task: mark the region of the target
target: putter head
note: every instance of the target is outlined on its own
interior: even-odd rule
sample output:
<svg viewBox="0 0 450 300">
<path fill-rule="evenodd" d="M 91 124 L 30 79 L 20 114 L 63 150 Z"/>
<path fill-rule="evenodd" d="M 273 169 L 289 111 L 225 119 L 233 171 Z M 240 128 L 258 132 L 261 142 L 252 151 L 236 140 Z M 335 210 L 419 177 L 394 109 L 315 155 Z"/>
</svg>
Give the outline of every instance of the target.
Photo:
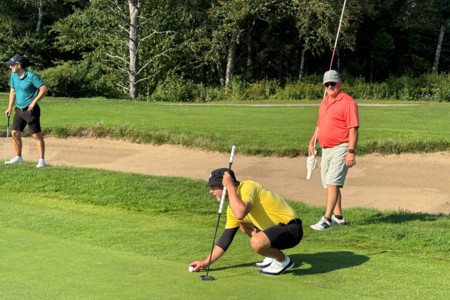
<svg viewBox="0 0 450 300">
<path fill-rule="evenodd" d="M 214 280 L 214 277 L 209 275 L 201 275 L 200 278 L 201 281 L 210 281 Z"/>
</svg>

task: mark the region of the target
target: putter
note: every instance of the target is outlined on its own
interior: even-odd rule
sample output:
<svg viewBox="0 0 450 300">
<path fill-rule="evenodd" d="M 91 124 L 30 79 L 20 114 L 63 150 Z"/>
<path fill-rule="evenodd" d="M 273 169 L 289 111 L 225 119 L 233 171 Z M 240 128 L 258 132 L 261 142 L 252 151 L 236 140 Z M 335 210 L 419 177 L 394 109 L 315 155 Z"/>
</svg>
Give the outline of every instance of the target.
<svg viewBox="0 0 450 300">
<path fill-rule="evenodd" d="M 209 275 L 210 266 L 211 260 L 211 258 L 215 244 L 216 237 L 221 216 L 226 195 L 226 189 L 224 186 L 222 193 L 219 207 L 218 212 L 218 216 L 215 229 L 212 245 L 209 257 L 209 260 L 207 268 L 206 275 L 202 275 L 200 276 L 200 280 L 205 281 L 209 281 L 214 280 L 214 277 Z M 229 162 L 228 171 L 230 171 L 233 162 L 236 149 L 235 145 L 232 146 Z"/>
<path fill-rule="evenodd" d="M 7 121 L 6 134 L 5 151 L 5 159 L 4 163 L 6 164 L 6 163 L 8 159 L 8 151 L 9 135 L 10 120 L 10 116 L 8 114 Z"/>
</svg>

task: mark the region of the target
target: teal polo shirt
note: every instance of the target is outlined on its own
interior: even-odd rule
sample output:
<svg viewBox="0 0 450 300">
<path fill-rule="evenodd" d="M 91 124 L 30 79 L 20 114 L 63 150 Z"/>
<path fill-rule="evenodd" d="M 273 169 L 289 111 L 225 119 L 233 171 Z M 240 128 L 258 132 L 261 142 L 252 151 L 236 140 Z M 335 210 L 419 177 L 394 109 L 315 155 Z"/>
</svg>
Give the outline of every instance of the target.
<svg viewBox="0 0 450 300">
<path fill-rule="evenodd" d="M 31 71 L 26 70 L 22 79 L 17 73 L 11 73 L 10 80 L 10 87 L 15 90 L 16 98 L 16 106 L 21 109 L 23 109 L 29 105 L 35 98 L 38 95 L 40 87 L 41 87 L 45 84 L 40 77 L 36 74 Z"/>
</svg>

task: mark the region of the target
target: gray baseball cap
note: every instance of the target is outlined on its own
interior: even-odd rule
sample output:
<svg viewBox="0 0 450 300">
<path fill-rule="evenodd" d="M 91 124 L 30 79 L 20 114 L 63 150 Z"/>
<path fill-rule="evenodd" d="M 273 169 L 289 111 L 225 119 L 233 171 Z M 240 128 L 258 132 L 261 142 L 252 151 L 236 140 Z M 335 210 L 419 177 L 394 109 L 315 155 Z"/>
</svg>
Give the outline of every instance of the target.
<svg viewBox="0 0 450 300">
<path fill-rule="evenodd" d="M 323 85 L 324 84 L 328 82 L 340 82 L 341 80 L 340 76 L 338 72 L 334 70 L 330 70 L 324 73 L 323 81 Z"/>
</svg>

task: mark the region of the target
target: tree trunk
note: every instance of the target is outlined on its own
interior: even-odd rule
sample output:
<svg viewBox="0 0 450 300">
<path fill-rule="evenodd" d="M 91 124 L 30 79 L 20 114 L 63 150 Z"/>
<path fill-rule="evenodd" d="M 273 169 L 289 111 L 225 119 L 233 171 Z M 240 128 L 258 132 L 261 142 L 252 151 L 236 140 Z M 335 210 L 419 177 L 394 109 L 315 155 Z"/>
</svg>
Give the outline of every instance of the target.
<svg viewBox="0 0 450 300">
<path fill-rule="evenodd" d="M 284 67 L 283 62 L 283 50 L 280 46 L 278 50 L 277 67 L 277 77 L 280 82 L 282 81 L 283 67 Z"/>
<path fill-rule="evenodd" d="M 246 69 L 246 78 L 247 80 L 251 80 L 253 76 L 253 39 L 252 41 L 253 26 L 250 22 L 247 27 L 247 50 Z"/>
<path fill-rule="evenodd" d="M 231 88 L 232 84 L 234 69 L 236 53 L 237 43 L 237 30 L 234 30 L 231 37 L 230 44 L 228 48 L 227 61 L 226 71 L 225 78 L 225 85 L 227 88 Z"/>
<path fill-rule="evenodd" d="M 220 58 L 217 58 L 216 61 L 216 65 L 219 79 L 220 85 L 221 87 L 225 87 L 225 74 Z"/>
<path fill-rule="evenodd" d="M 374 78 L 374 60 L 373 56 L 375 55 L 371 54 L 370 58 L 369 67 L 370 65 L 369 70 L 369 82 L 373 82 Z"/>
<path fill-rule="evenodd" d="M 440 31 L 440 33 L 437 47 L 436 51 L 435 58 L 432 70 L 433 73 L 437 73 L 440 57 L 445 30 L 445 26 L 443 25 L 442 24 Z"/>
<path fill-rule="evenodd" d="M 301 58 L 299 74 L 299 79 L 301 79 L 303 75 L 304 71 L 304 67 L 305 59 L 306 48 L 304 48 L 301 53 Z"/>
<path fill-rule="evenodd" d="M 38 6 L 38 18 L 36 26 L 36 33 L 39 34 L 41 29 L 43 16 L 43 4 L 42 0 L 39 0 L 37 4 Z"/>
<path fill-rule="evenodd" d="M 138 98 L 139 94 L 139 91 L 137 82 L 139 78 L 138 72 L 139 68 L 139 57 L 138 53 L 139 41 L 139 20 L 140 14 L 144 0 L 128 0 L 130 17 L 129 34 L 129 90 L 130 98 L 134 100 Z"/>
</svg>

